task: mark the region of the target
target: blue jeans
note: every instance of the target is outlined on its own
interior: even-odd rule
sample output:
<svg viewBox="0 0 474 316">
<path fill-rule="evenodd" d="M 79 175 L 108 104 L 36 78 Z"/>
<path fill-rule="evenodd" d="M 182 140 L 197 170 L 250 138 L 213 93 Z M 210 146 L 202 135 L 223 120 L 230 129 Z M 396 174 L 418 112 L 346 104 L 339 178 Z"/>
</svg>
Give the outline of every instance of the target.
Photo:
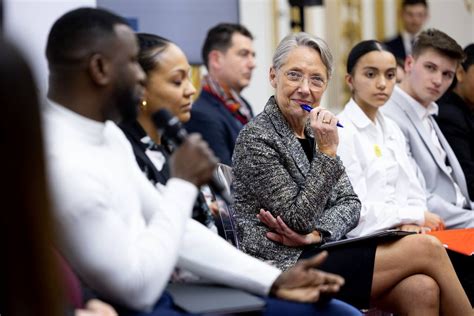
<svg viewBox="0 0 474 316">
<path fill-rule="evenodd" d="M 356 315 L 362 315 L 360 311 L 350 305 L 339 300 L 333 299 L 320 304 L 307 304 L 292 302 L 274 298 L 265 297 L 266 305 L 265 309 L 260 312 L 249 313 L 249 315 L 276 316 L 299 315 L 316 315 L 320 316 L 341 315 L 349 316 Z M 119 314 L 126 316 L 172 316 L 195 315 L 180 311 L 173 303 L 171 296 L 165 291 L 151 312 L 130 312 L 120 311 Z"/>
</svg>

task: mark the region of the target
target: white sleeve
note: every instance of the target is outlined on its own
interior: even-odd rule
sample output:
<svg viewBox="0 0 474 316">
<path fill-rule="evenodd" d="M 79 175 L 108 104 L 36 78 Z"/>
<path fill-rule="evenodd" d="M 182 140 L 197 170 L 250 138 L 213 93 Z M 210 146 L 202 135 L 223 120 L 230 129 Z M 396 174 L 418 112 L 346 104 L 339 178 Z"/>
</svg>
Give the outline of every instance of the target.
<svg viewBox="0 0 474 316">
<path fill-rule="evenodd" d="M 401 208 L 398 206 L 372 200 L 367 181 L 368 170 L 363 170 L 360 159 L 356 151 L 355 146 L 362 146 L 356 140 L 354 136 L 356 132 L 347 130 L 340 134 L 340 143 L 338 149 L 338 154 L 343 162 L 352 185 L 362 204 L 360 217 L 358 225 L 346 235 L 349 237 L 355 237 L 394 227 L 402 224 L 419 222 L 420 211 L 418 206 Z"/>
<path fill-rule="evenodd" d="M 281 274 L 280 270 L 240 251 L 213 232 L 188 216 L 184 234 L 180 247 L 174 246 L 173 250 L 179 250 L 178 266 L 208 280 L 246 290 L 259 295 L 267 295 L 275 279 Z M 156 203 L 156 190 L 144 176 L 140 174 L 137 180 L 140 184 L 141 199 L 143 203 L 142 209 L 146 218 L 152 217 L 154 221 L 162 221 L 167 226 L 170 221 L 158 214 L 152 215 L 157 212 Z M 164 197 L 170 197 L 179 200 L 191 195 L 193 202 L 196 197 L 195 191 L 196 187 L 188 182 L 177 178 L 170 178 L 164 190 Z M 171 207 L 162 207 L 160 213 L 170 213 L 177 211 Z M 167 253 L 175 258 L 176 254 L 169 249 Z M 181 188 L 174 192 L 170 192 L 173 188 L 177 188 Z M 169 242 L 170 248 L 177 244 Z M 137 166 L 136 173 L 141 173 Z M 174 238 L 178 240 L 179 236 Z"/>
<path fill-rule="evenodd" d="M 182 245 L 180 249 L 178 266 L 183 268 L 192 272 L 208 280 L 245 290 L 260 295 L 267 295 L 271 287 L 275 280 L 281 273 L 279 269 L 250 256 L 238 250 L 223 239 L 196 221 L 189 219 Z"/>
<path fill-rule="evenodd" d="M 400 162 L 406 165 L 407 174 L 409 183 L 409 187 L 407 197 L 407 206 L 404 210 L 406 214 L 405 218 L 415 220 L 414 224 L 423 225 L 425 220 L 424 213 L 428 209 L 426 195 L 423 182 L 419 178 L 417 174 L 416 166 L 414 166 L 409 156 L 409 152 L 406 150 L 407 144 L 404 134 L 394 122 L 393 122 L 396 132 L 400 147 L 400 150 L 405 150 L 405 155 L 403 155 L 404 161 Z"/>
<path fill-rule="evenodd" d="M 128 212 L 112 202 L 110 198 L 110 189 L 97 174 L 92 175 L 67 168 L 61 168 L 56 165 L 52 174 L 53 189 L 61 231 L 64 239 L 62 250 L 83 279 L 94 289 L 116 302 L 135 309 L 144 311 L 150 309 L 160 296 L 177 261 L 178 251 L 197 193 L 197 188 L 189 183 L 175 179 L 170 180 L 161 197 L 150 183 L 142 183 L 130 180 L 142 189 L 136 189 L 148 196 L 144 201 L 135 194 L 128 195 L 123 199 L 136 199 L 135 203 L 145 203 L 137 207 L 138 211 L 142 207 L 155 208 L 155 212 L 149 212 L 149 217 L 144 224 L 144 216 L 125 217 L 120 212 Z"/>
</svg>

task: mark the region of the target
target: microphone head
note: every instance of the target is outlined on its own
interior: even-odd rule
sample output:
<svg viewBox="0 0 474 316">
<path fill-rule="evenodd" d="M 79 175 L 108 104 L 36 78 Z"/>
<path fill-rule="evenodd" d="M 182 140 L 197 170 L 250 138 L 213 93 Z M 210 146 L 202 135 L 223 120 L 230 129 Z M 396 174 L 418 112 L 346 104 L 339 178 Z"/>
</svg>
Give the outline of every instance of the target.
<svg viewBox="0 0 474 316">
<path fill-rule="evenodd" d="M 156 128 L 160 130 L 164 130 L 169 126 L 173 126 L 177 124 L 179 125 L 179 120 L 174 116 L 167 110 L 166 109 L 162 109 L 158 111 L 154 113 L 153 113 L 151 117 L 153 122 L 154 123 Z"/>
<path fill-rule="evenodd" d="M 178 146 L 182 144 L 186 138 L 187 134 L 186 130 L 182 128 L 181 123 L 178 118 L 174 116 L 166 109 L 162 109 L 151 115 L 152 120 L 162 137 L 173 143 Z M 227 192 L 221 183 L 214 177 L 210 182 L 210 185 L 214 192 L 220 195 L 224 201 L 228 203 L 229 205 L 232 204 L 232 197 Z"/>
<path fill-rule="evenodd" d="M 186 131 L 182 128 L 181 123 L 178 118 L 172 115 L 167 109 L 162 109 L 152 114 L 151 117 L 152 121 L 159 132 L 164 138 L 168 138 L 174 142 L 178 145 L 183 141 L 186 136 Z"/>
</svg>

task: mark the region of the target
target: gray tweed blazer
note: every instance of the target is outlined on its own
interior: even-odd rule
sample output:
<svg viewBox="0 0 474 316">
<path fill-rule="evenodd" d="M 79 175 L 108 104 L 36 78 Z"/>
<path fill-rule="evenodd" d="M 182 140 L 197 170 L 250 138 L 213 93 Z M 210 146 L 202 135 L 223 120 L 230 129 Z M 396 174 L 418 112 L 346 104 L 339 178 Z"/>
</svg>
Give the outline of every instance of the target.
<svg viewBox="0 0 474 316">
<path fill-rule="evenodd" d="M 272 96 L 267 103 L 263 112 L 241 130 L 234 149 L 233 164 L 235 198 L 234 209 L 242 251 L 284 269 L 293 265 L 302 253 L 303 247 L 288 247 L 268 240 L 265 235 L 268 230 L 256 217 L 261 207 L 268 210 L 275 216 L 281 216 L 287 225 L 297 232 L 304 234 L 316 230 L 323 232 L 323 241 L 338 240 L 358 224 L 360 212 L 360 202 L 351 185 L 340 159 L 330 157 L 316 150 L 313 160 L 310 163 L 301 145 L 287 123 Z M 305 132 L 308 136 L 315 137 L 308 123 Z"/>
</svg>

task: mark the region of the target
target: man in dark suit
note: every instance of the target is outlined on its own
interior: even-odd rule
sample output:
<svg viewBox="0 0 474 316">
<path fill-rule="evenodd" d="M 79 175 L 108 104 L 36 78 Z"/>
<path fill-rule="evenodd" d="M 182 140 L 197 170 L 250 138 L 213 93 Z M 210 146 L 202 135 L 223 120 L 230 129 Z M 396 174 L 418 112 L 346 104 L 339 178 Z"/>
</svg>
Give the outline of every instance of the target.
<svg viewBox="0 0 474 316">
<path fill-rule="evenodd" d="M 466 60 L 458 68 L 456 72 L 456 82 L 453 89 L 450 90 L 437 102 L 439 106 L 439 114 L 437 117 L 437 122 L 440 128 L 454 152 L 460 163 L 465 175 L 469 193 L 471 200 L 474 200 L 474 44 L 470 44 L 464 50 L 466 56 Z"/>
<path fill-rule="evenodd" d="M 253 36 L 243 25 L 222 23 L 209 30 L 202 51 L 202 57 L 209 74 L 203 78 L 202 90 L 191 111 L 191 119 L 185 126 L 188 131 L 200 133 L 223 164 L 231 165 L 231 160 L 236 139 L 240 130 L 253 116 L 250 105 L 240 94 L 243 89 L 249 85 L 253 69 L 255 68 L 255 52 L 253 48 Z"/>
<path fill-rule="evenodd" d="M 401 17 L 403 25 L 403 31 L 393 38 L 384 42 L 397 59 L 405 60 L 406 56 L 410 55 L 412 50 L 413 42 L 416 36 L 422 29 L 428 17 L 428 5 L 426 0 L 404 0 L 401 9 Z"/>
</svg>

